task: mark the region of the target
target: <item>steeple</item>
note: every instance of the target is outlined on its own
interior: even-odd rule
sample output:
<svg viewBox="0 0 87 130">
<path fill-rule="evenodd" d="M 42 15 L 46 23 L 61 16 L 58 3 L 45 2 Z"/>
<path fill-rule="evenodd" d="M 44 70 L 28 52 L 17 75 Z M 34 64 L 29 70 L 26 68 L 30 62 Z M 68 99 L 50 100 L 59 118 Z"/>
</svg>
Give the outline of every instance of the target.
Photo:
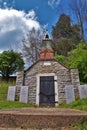
<svg viewBox="0 0 87 130">
<path fill-rule="evenodd" d="M 46 32 L 45 39 L 49 39 L 49 34 L 47 33 Z"/>
<path fill-rule="evenodd" d="M 54 58 L 54 52 L 52 48 L 52 41 L 49 36 L 47 32 L 45 35 L 45 39 L 42 40 L 42 48 L 40 54 L 40 60 L 53 60 Z"/>
</svg>

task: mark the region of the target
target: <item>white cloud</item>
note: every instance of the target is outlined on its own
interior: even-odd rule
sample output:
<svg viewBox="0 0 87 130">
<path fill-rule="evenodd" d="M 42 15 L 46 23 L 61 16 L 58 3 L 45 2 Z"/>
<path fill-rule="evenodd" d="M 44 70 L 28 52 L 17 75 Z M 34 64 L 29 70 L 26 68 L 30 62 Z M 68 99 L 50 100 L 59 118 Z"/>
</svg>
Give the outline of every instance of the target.
<svg viewBox="0 0 87 130">
<path fill-rule="evenodd" d="M 1 9 L 0 7 L 0 51 L 7 49 L 8 49 L 13 46 L 16 44 L 14 43 L 20 43 L 20 42 L 25 34 L 34 27 L 36 30 L 41 29 L 40 23 L 37 21 L 34 10 L 32 10 L 27 13 L 23 12 L 25 11 L 20 11 L 13 9 Z"/>
<path fill-rule="evenodd" d="M 61 0 L 48 0 L 48 5 L 52 7 L 52 8 L 60 4 Z"/>
<path fill-rule="evenodd" d="M 0 0 L 0 7 L 5 8 L 10 8 L 14 7 L 16 2 L 14 1 L 16 0 L 11 0 L 10 2 L 7 0 Z"/>
<path fill-rule="evenodd" d="M 28 18 L 35 19 L 35 14 L 34 10 L 32 10 L 25 16 Z"/>
</svg>

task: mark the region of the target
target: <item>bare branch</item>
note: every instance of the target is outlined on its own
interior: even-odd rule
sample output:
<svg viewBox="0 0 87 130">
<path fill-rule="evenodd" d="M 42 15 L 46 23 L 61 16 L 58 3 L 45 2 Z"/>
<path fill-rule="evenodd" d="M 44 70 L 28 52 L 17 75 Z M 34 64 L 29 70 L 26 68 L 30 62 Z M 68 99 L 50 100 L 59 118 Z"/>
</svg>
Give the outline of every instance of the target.
<svg viewBox="0 0 87 130">
<path fill-rule="evenodd" d="M 42 34 L 41 30 L 38 30 L 38 31 L 33 28 L 31 31 L 29 31 L 27 35 L 26 34 L 26 38 L 25 36 L 22 41 L 23 45 L 23 54 L 27 62 L 30 62 L 32 64 L 38 60 L 40 51 L 42 46 Z"/>
</svg>

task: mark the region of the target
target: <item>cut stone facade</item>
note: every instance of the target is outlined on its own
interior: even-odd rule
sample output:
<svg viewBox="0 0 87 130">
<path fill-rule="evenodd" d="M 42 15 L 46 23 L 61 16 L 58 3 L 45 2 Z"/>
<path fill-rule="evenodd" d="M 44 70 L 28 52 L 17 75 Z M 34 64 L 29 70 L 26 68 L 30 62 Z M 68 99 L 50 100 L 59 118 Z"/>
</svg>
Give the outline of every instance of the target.
<svg viewBox="0 0 87 130">
<path fill-rule="evenodd" d="M 18 71 L 16 81 L 16 87 L 17 85 L 16 90 L 16 98 L 19 99 L 20 91 L 20 87 L 23 86 L 24 73 L 23 71 Z"/>
<path fill-rule="evenodd" d="M 17 88 L 17 92 L 16 95 L 19 96 L 20 91 L 20 87 L 23 86 L 28 86 L 28 103 L 34 103 L 38 105 L 40 105 L 40 103 L 42 100 L 44 105 L 44 102 L 52 105 L 53 101 L 55 106 L 56 105 L 66 102 L 65 91 L 65 86 L 68 85 L 73 85 L 74 87 L 75 93 L 75 97 L 78 93 L 78 87 L 80 83 L 79 84 L 79 79 L 78 70 L 76 69 L 69 69 L 60 64 L 58 61 L 54 60 L 54 52 L 52 48 L 52 40 L 50 40 L 48 34 L 46 34 L 46 36 L 44 40 L 41 42 L 43 42 L 43 46 L 40 53 L 39 61 L 38 61 L 25 71 L 23 72 L 18 72 L 16 84 Z M 41 81 L 42 77 L 44 79 L 46 79 Z M 47 80 L 50 79 L 51 77 L 51 80 Z M 50 95 L 49 93 L 50 91 Z"/>
<path fill-rule="evenodd" d="M 37 62 L 24 72 L 24 74 L 21 71 L 21 75 L 20 73 L 18 73 L 17 82 L 16 81 L 18 88 L 19 86 L 19 84 L 24 82 L 25 83 L 20 85 L 24 85 L 29 87 L 29 95 L 28 102 L 30 103 L 34 103 L 38 105 L 39 105 L 39 101 L 37 103 L 37 100 L 39 100 L 39 95 L 38 97 L 39 93 L 37 93 L 38 89 L 41 89 L 37 86 L 40 86 L 38 80 L 40 76 L 48 76 L 46 75 L 51 76 L 56 76 L 56 80 L 53 82 L 56 82 L 57 92 L 56 91 L 57 95 L 56 100 L 58 103 L 59 104 L 64 103 L 66 99 L 65 98 L 65 86 L 68 85 L 74 85 L 74 89 L 77 90 L 78 90 L 79 80 L 78 70 L 76 69 L 68 69 L 59 63 L 58 61 L 55 60 L 51 61 L 39 61 Z M 24 79 L 23 80 L 23 75 L 24 75 Z M 76 93 L 78 92 L 76 91 L 75 91 Z"/>
</svg>

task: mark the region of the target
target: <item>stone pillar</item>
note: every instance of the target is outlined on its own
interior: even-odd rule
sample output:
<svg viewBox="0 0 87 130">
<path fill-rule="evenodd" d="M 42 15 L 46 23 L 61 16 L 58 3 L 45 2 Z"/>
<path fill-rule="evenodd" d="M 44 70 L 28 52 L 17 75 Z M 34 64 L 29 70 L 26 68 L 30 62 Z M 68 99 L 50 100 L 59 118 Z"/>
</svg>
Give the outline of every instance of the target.
<svg viewBox="0 0 87 130">
<path fill-rule="evenodd" d="M 80 84 L 79 76 L 78 69 L 71 69 L 71 82 L 74 87 L 75 96 L 77 99 L 79 95 L 78 91 L 78 87 Z"/>
<path fill-rule="evenodd" d="M 20 88 L 22 85 L 23 87 L 23 82 L 24 72 L 23 71 L 19 71 L 17 72 L 16 85 L 16 100 L 19 100 Z"/>
</svg>

